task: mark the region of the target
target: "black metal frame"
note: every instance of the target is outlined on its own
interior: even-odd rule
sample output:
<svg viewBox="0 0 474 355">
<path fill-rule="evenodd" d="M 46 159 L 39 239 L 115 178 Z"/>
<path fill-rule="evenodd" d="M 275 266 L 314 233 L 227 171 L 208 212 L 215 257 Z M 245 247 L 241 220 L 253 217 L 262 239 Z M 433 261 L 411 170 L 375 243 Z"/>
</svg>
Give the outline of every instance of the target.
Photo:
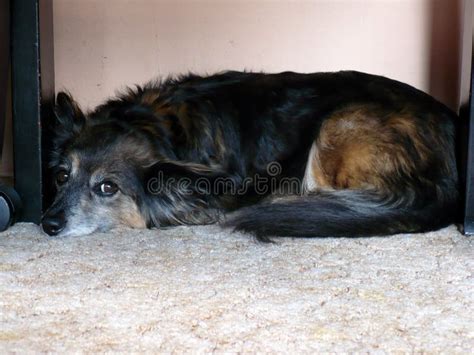
<svg viewBox="0 0 474 355">
<path fill-rule="evenodd" d="M 47 131 L 45 122 L 41 120 L 42 115 L 47 118 L 54 99 L 54 80 L 52 4 L 52 0 L 12 0 L 11 5 L 11 47 L 12 81 L 13 132 L 14 148 L 14 175 L 15 187 L 23 202 L 24 207 L 19 221 L 40 223 L 43 207 L 43 198 L 46 187 L 42 181 L 49 181 L 43 178 L 43 172 L 47 172 L 42 165 L 42 147 L 48 141 L 42 143 L 42 134 Z"/>
<path fill-rule="evenodd" d="M 9 39 L 10 37 L 10 18 L 9 14 L 10 10 L 10 6 L 9 1 L 0 3 L 0 116 L 0 140 L 0 156 L 2 153 L 6 121 L 6 117 L 2 117 L 7 111 L 7 94 L 9 86 L 9 75 L 10 53 Z"/>
<path fill-rule="evenodd" d="M 468 106 L 461 109 L 461 118 L 464 124 L 463 127 L 467 131 L 465 135 L 464 144 L 462 145 L 463 155 L 466 162 L 465 171 L 465 192 L 464 219 L 463 223 L 464 227 L 463 233 L 470 235 L 474 235 L 474 101 L 473 97 L 474 89 L 474 67 L 471 70 L 471 78 L 469 100 Z"/>
</svg>

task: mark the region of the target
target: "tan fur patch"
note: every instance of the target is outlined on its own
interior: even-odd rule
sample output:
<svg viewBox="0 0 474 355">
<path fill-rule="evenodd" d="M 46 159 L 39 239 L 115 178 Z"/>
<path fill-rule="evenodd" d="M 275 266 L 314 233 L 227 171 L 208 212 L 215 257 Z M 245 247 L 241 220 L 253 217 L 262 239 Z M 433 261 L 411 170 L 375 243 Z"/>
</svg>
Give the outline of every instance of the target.
<svg viewBox="0 0 474 355">
<path fill-rule="evenodd" d="M 311 147 L 308 157 L 303 180 L 303 192 L 307 192 L 316 190 L 318 188 L 324 187 L 328 187 L 327 183 L 324 179 L 324 177 L 321 173 L 321 169 L 320 165 L 318 147 L 315 141 Z"/>
<path fill-rule="evenodd" d="M 119 202 L 119 206 L 118 214 L 117 218 L 120 224 L 133 228 L 141 229 L 146 228 L 146 222 L 144 218 L 139 211 L 137 206 L 135 202 L 129 197 L 122 196 Z"/>
<path fill-rule="evenodd" d="M 375 107 L 353 106 L 339 111 L 335 113 L 325 121 L 321 128 L 319 136 L 315 144 L 314 156 L 310 158 L 311 175 L 317 185 L 321 187 L 329 187 L 337 189 L 346 189 L 373 188 L 382 189 L 386 188 L 387 178 L 395 179 L 402 174 L 409 176 L 415 173 L 420 167 L 427 166 L 432 156 L 429 146 L 419 133 L 419 128 L 411 115 L 407 113 L 398 113 L 388 114 L 378 111 Z"/>
<path fill-rule="evenodd" d="M 219 161 L 225 158 L 227 151 L 222 131 L 218 126 L 217 128 L 214 140 L 216 149 L 217 157 L 216 157 L 218 161 Z"/>
<path fill-rule="evenodd" d="M 69 158 L 71 162 L 71 175 L 77 175 L 77 173 L 79 170 L 80 164 L 80 160 L 78 155 L 74 152 L 72 152 L 69 157 Z"/>
<path fill-rule="evenodd" d="M 140 97 L 140 100 L 144 105 L 153 106 L 160 96 L 160 94 L 158 90 L 154 90 L 148 89 L 147 91 L 146 89 Z"/>
</svg>

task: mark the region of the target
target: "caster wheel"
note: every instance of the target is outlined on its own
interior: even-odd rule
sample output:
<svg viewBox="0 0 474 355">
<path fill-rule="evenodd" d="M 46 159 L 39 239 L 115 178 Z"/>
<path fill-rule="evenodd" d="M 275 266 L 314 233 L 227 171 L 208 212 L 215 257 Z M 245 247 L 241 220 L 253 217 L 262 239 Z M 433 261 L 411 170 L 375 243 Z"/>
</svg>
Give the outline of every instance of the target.
<svg viewBox="0 0 474 355">
<path fill-rule="evenodd" d="M 0 231 L 4 231 L 12 225 L 14 224 L 18 217 L 21 209 L 21 200 L 17 192 L 12 188 L 6 185 L 0 184 Z"/>
</svg>

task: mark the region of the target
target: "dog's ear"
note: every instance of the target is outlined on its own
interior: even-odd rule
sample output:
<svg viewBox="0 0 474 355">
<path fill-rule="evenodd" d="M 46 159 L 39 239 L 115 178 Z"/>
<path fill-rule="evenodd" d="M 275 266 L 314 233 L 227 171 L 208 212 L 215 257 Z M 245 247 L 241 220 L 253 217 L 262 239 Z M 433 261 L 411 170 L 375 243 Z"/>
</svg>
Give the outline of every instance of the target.
<svg viewBox="0 0 474 355">
<path fill-rule="evenodd" d="M 85 116 L 77 104 L 73 99 L 70 94 L 63 92 L 59 92 L 56 99 L 55 114 L 57 120 L 55 127 L 56 138 L 61 141 L 65 141 L 78 134 L 82 129 L 85 123 Z"/>
<path fill-rule="evenodd" d="M 147 193 L 157 195 L 166 195 L 173 191 L 182 194 L 206 196 L 222 194 L 224 189 L 232 188 L 233 184 L 236 183 L 231 176 L 220 170 L 199 164 L 180 162 L 158 162 L 147 169 L 144 180 L 146 185 L 145 188 Z"/>
</svg>

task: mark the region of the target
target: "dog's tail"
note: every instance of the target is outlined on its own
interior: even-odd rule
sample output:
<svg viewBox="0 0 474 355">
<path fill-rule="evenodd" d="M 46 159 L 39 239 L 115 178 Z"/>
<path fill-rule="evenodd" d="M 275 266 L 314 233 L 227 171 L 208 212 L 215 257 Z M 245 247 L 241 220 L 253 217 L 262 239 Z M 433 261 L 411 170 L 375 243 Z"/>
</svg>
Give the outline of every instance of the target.
<svg viewBox="0 0 474 355">
<path fill-rule="evenodd" d="M 418 200 L 411 194 L 405 194 L 405 198 L 397 198 L 393 196 L 383 196 L 374 191 L 356 190 L 330 190 L 315 192 L 305 196 L 286 197 L 244 208 L 238 211 L 226 222 L 226 226 L 242 231 L 253 233 L 260 241 L 270 241 L 269 237 L 274 236 L 309 237 L 354 237 L 377 236 L 401 233 L 423 232 L 438 229 L 454 222 L 457 218 L 458 206 L 457 190 L 450 195 L 437 196 L 436 192 L 430 197 Z"/>
</svg>

